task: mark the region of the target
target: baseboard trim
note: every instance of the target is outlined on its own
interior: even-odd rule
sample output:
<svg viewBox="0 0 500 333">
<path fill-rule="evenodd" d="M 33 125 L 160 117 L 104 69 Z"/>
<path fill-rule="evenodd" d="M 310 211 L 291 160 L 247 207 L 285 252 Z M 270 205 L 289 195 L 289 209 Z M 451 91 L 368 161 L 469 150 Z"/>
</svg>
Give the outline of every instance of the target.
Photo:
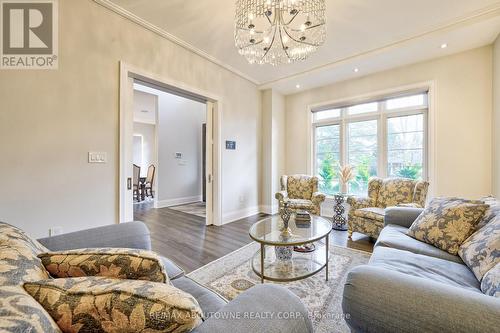
<svg viewBox="0 0 500 333">
<path fill-rule="evenodd" d="M 250 207 L 239 210 L 223 213 L 222 224 L 225 224 L 233 222 L 244 218 L 258 214 L 261 212 L 261 207 L 257 206 L 252 206 L 254 207 Z"/>
<path fill-rule="evenodd" d="M 184 197 L 171 199 L 155 201 L 154 207 L 157 208 L 162 208 L 191 203 L 202 201 L 202 196 L 200 195 L 198 196 Z"/>
<path fill-rule="evenodd" d="M 260 206 L 260 210 L 261 212 L 266 214 L 273 215 L 277 214 L 279 211 L 279 205 L 275 204 L 273 205 L 262 205 Z"/>
</svg>

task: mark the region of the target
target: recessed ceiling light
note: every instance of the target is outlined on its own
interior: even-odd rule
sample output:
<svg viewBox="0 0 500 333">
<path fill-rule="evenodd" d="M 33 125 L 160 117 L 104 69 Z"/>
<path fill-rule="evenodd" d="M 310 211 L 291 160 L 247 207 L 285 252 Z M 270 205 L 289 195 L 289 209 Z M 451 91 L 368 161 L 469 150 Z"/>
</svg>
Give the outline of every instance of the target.
<svg viewBox="0 0 500 333">
<path fill-rule="evenodd" d="M 359 72 L 359 68 L 355 68 L 352 70 L 356 73 Z"/>
<path fill-rule="evenodd" d="M 441 43 L 441 49 L 444 49 L 448 47 L 448 44 L 447 43 L 443 43 L 442 45 Z"/>
<path fill-rule="evenodd" d="M 296 87 L 298 89 L 302 88 L 301 87 L 300 84 L 297 84 Z"/>
</svg>

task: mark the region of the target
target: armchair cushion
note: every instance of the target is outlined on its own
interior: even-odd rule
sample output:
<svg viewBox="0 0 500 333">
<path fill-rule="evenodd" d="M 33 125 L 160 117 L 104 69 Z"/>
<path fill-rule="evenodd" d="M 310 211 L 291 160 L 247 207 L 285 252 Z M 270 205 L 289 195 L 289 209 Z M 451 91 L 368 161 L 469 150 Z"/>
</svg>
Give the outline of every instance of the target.
<svg viewBox="0 0 500 333">
<path fill-rule="evenodd" d="M 373 207 L 370 207 L 366 208 L 362 208 L 358 209 L 353 212 L 353 215 L 358 217 L 370 219 L 382 222 L 384 222 L 385 210 L 381 208 Z"/>
<path fill-rule="evenodd" d="M 392 179 L 386 179 L 383 181 L 378 194 L 377 206 L 383 208 L 390 206 L 396 206 L 399 204 L 410 203 L 413 201 L 415 186 L 415 181 L 413 180 L 398 178 Z"/>
<path fill-rule="evenodd" d="M 149 332 L 188 332 L 202 323 L 202 312 L 196 300 L 190 295 L 168 284 L 145 281 L 112 279 L 100 277 L 84 277 L 80 278 L 54 279 L 28 283 L 24 285 L 25 290 L 42 305 L 57 323 L 63 332 Z"/>
<path fill-rule="evenodd" d="M 312 177 L 304 175 L 296 175 L 294 176 L 288 176 L 288 182 L 287 187 L 288 197 L 292 199 L 304 199 L 311 200 L 313 193 L 317 191 L 318 184 L 318 180 L 316 177 Z"/>
<path fill-rule="evenodd" d="M 162 259 L 154 253 L 149 251 L 132 249 L 106 248 L 98 249 L 81 249 L 56 252 L 43 253 L 37 256 L 42 260 L 43 265 L 52 276 L 58 278 L 92 276 L 102 276 L 106 277 L 124 279 L 145 280 L 164 283 L 169 281 Z"/>
<path fill-rule="evenodd" d="M 451 198 L 438 198 L 432 200 L 429 205 L 415 221 L 408 231 L 408 235 L 426 243 L 433 245 L 454 255 L 457 254 L 460 246 L 474 231 L 478 223 L 483 216 L 488 207 L 486 204 L 463 199 Z"/>
</svg>

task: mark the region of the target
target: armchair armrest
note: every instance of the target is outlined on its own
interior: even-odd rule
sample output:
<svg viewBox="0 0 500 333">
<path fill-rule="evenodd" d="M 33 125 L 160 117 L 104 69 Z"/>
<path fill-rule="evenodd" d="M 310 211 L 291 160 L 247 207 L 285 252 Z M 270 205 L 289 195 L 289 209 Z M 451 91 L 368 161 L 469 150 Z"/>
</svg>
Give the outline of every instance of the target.
<svg viewBox="0 0 500 333">
<path fill-rule="evenodd" d="M 325 194 L 324 194 L 320 192 L 314 192 L 312 195 L 312 202 L 317 205 L 319 205 L 324 202 L 326 198 Z"/>
<path fill-rule="evenodd" d="M 270 285 L 260 285 L 253 287 L 239 296 L 229 303 L 216 313 L 207 315 L 208 319 L 193 332 L 197 333 L 228 332 L 250 333 L 263 332 L 313 333 L 312 324 L 306 309 L 298 297 L 283 287 L 269 284 Z"/>
<path fill-rule="evenodd" d="M 287 191 L 280 191 L 275 194 L 275 198 L 279 201 L 282 201 L 288 198 L 288 194 Z"/>
<path fill-rule="evenodd" d="M 424 209 L 422 208 L 400 207 L 388 207 L 385 211 L 384 226 L 391 224 L 397 225 L 409 228 Z"/>
<path fill-rule="evenodd" d="M 150 232 L 145 224 L 141 222 L 129 222 L 127 223 L 115 224 L 106 226 L 74 232 L 46 238 L 38 239 L 40 243 L 52 251 L 58 251 L 85 248 L 100 248 L 105 247 L 118 248 L 130 248 L 147 250 L 151 250 Z"/>
<path fill-rule="evenodd" d="M 347 203 L 351 206 L 351 211 L 362 208 L 366 208 L 374 206 L 373 205 L 372 201 L 370 198 L 360 197 L 349 196 L 347 199 Z"/>
<path fill-rule="evenodd" d="M 428 332 L 432 333 L 453 332 L 489 332 L 493 328 L 500 327 L 500 303 L 497 298 L 483 294 L 469 289 L 457 287 L 410 275 L 369 265 L 355 267 L 348 275 L 344 288 L 342 307 L 346 316 L 346 321 L 355 332 Z"/>
</svg>

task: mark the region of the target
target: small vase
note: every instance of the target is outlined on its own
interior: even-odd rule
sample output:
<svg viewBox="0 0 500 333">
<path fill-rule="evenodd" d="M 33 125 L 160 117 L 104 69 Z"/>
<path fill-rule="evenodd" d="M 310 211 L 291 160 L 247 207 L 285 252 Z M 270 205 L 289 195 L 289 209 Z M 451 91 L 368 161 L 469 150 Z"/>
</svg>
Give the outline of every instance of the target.
<svg viewBox="0 0 500 333">
<path fill-rule="evenodd" d="M 290 261 L 292 258 L 294 247 L 292 246 L 276 246 L 275 248 L 275 252 L 276 258 L 280 261 Z"/>
</svg>

